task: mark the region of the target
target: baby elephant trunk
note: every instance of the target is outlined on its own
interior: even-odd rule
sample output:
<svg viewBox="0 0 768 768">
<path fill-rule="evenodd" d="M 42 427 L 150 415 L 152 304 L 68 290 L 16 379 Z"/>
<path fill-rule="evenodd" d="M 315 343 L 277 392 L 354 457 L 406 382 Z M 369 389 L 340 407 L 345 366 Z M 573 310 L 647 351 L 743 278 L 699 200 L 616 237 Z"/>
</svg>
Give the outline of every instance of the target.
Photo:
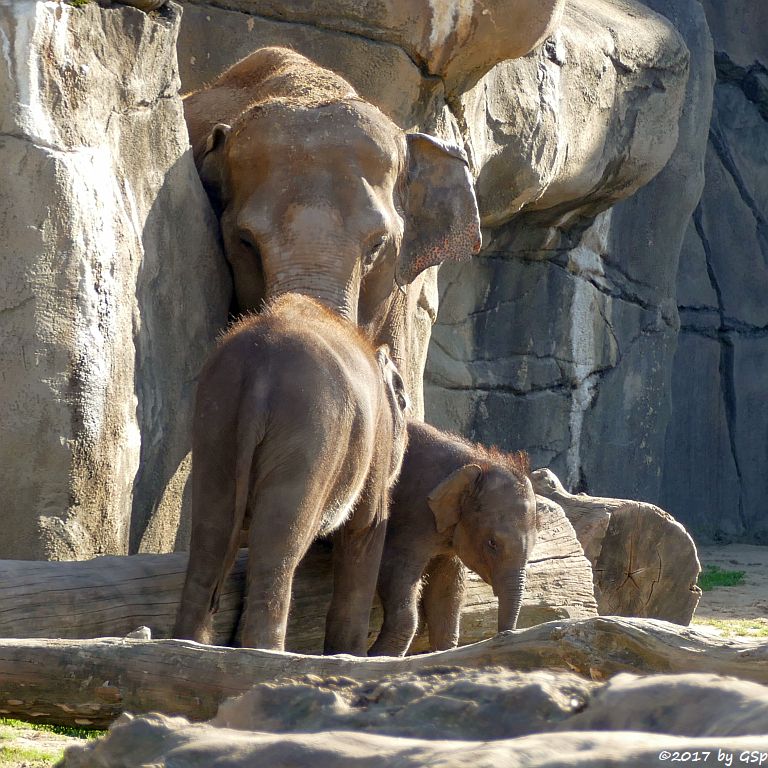
<svg viewBox="0 0 768 768">
<path fill-rule="evenodd" d="M 526 580 L 526 570 L 524 568 L 507 571 L 495 585 L 495 591 L 499 598 L 498 632 L 515 629 L 520 611 Z"/>
</svg>

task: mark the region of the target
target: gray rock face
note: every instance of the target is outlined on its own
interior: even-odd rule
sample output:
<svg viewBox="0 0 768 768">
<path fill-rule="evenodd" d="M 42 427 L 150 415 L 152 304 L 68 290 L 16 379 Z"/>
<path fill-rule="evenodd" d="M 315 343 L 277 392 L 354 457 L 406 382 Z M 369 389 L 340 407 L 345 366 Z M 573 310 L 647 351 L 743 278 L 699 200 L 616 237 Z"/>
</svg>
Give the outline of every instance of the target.
<svg viewBox="0 0 768 768">
<path fill-rule="evenodd" d="M 768 731 L 768 687 L 734 678 L 702 674 L 664 675 L 641 677 L 629 674 L 620 674 L 613 678 L 596 692 L 583 710 L 558 725 L 558 730 L 631 730 L 694 737 L 714 736 L 727 737 L 763 734 Z"/>
<path fill-rule="evenodd" d="M 717 76 L 705 168 L 706 186 L 687 232 L 676 282 L 681 331 L 672 371 L 672 417 L 667 431 L 661 503 L 685 524 L 705 539 L 768 542 L 768 520 L 764 502 L 768 488 L 768 401 L 765 384 L 768 349 L 768 222 L 768 40 L 764 34 L 768 10 L 762 3 L 703 1 L 713 35 Z"/>
<path fill-rule="evenodd" d="M 281 23 L 312 26 L 374 41 L 382 41 L 397 47 L 426 74 L 443 80 L 449 92 L 460 92 L 470 80 L 480 77 L 498 62 L 521 57 L 540 45 L 559 23 L 565 4 L 563 0 L 470 0 L 457 4 L 436 3 L 431 0 L 385 0 L 362 4 L 354 0 L 315 0 L 308 2 L 284 0 L 189 0 L 196 5 L 216 6 L 248 15 L 253 19 L 273 19 Z"/>
<path fill-rule="evenodd" d="M 690 0 L 658 1 L 640 9 L 640 33 L 615 10 L 596 4 L 572 4 L 561 29 L 562 55 L 555 44 L 549 55 L 561 68 L 562 109 L 553 113 L 567 126 L 561 167 L 543 189 L 534 178 L 524 195 L 510 186 L 522 212 L 501 227 L 491 211 L 488 245 L 474 264 L 441 270 L 441 309 L 427 366 L 427 420 L 470 433 L 475 439 L 529 449 L 537 466 L 551 466 L 570 488 L 615 496 L 659 500 L 664 449 L 664 432 L 669 415 L 670 373 L 678 332 L 675 286 L 677 263 L 688 220 L 704 186 L 701 159 L 707 136 L 713 74 L 711 39 L 699 4 Z M 613 112 L 602 107 L 609 96 L 587 98 L 606 89 L 604 70 L 611 73 L 616 93 Z M 690 52 L 690 79 L 681 60 L 680 41 L 670 27 L 674 24 Z M 657 156 L 643 150 L 648 135 L 665 138 Z M 679 122 L 669 94 L 685 86 Z M 578 41 L 588 38 L 604 41 L 586 54 Z M 585 124 L 603 126 L 599 131 L 585 130 L 574 115 L 589 116 Z M 610 41 L 602 40 L 601 29 L 615 31 Z M 642 40 L 640 58 L 633 44 Z M 481 172 L 477 182 L 484 200 Z"/>
<path fill-rule="evenodd" d="M 516 673 L 501 668 L 478 670 L 440 667 L 364 683 L 345 678 L 309 678 L 258 685 L 242 696 L 223 702 L 211 724 L 218 727 L 279 733 L 350 730 L 409 738 L 479 740 L 511 738 L 550 729 L 584 708 L 596 684 L 573 674 L 549 672 Z"/>
<path fill-rule="evenodd" d="M 464 144 L 473 165 L 485 232 L 483 253 L 471 263 L 447 267 L 408 290 L 414 316 L 412 347 L 422 361 L 440 297 L 441 310 L 430 347 L 425 386 L 427 420 L 487 443 L 530 450 L 535 464 L 551 466 L 572 489 L 659 502 L 696 533 L 709 538 L 768 539 L 763 501 L 768 491 L 768 406 L 763 381 L 768 348 L 768 228 L 768 44 L 762 31 L 768 11 L 742 0 L 570 1 L 556 30 L 563 2 L 504 4 L 466 2 L 449 18 L 434 4 L 386 0 L 365 12 L 348 0 L 289 3 L 278 0 L 195 0 L 186 4 L 181 30 L 172 3 L 146 15 L 132 8 L 19 3 L 0 8 L 0 30 L 9 42 L 0 73 L 0 149 L 6 174 L 0 192 L 1 272 L 0 299 L 0 488 L 9 489 L 0 557 L 84 557 L 94 553 L 173 548 L 189 465 L 187 431 L 197 369 L 226 313 L 229 290 L 210 212 L 187 152 L 174 55 L 176 32 L 183 89 L 195 88 L 259 45 L 287 44 L 341 73 L 405 129 L 421 129 Z M 702 6 L 713 28 L 717 84 L 704 166 L 714 71 L 712 44 Z M 133 0 L 132 5 L 155 7 L 157 0 Z"/>
<path fill-rule="evenodd" d="M 0 7 L 0 33 L 6 42 L 0 64 L 0 165 L 5 169 L 0 194 L 0 226 L 4 245 L 0 262 L 0 434 L 0 485 L 4 493 L 0 558 L 84 558 L 100 552 L 127 552 L 131 537 L 137 547 L 147 520 L 158 509 L 164 488 L 188 450 L 187 425 L 197 371 L 215 333 L 227 316 L 228 286 L 218 260 L 214 224 L 187 148 L 173 48 L 178 26 L 178 8 L 168 7 L 152 16 L 121 6 L 111 9 L 25 2 Z M 179 505 L 170 505 L 167 527 L 157 535 L 172 548 Z"/>
<path fill-rule="evenodd" d="M 694 739 L 628 732 L 558 734 L 557 738 L 539 734 L 518 739 L 486 742 L 427 741 L 340 732 L 328 732 L 311 736 L 299 734 L 278 735 L 217 729 L 204 725 L 191 725 L 183 719 L 154 715 L 132 721 L 126 714 L 106 737 L 85 747 L 68 748 L 61 768 L 122 768 L 142 759 L 142 765 L 172 765 L 176 768 L 249 768 L 254 765 L 283 765 L 301 768 L 321 765 L 325 768 L 474 768 L 506 768 L 511 765 L 524 765 L 528 768 L 646 768 L 657 763 L 661 754 L 707 753 L 716 756 L 720 750 L 733 758 L 743 754 L 758 761 L 765 750 L 765 738 L 761 736 L 728 739 L 716 738 Z"/>
<path fill-rule="evenodd" d="M 374 683 L 360 683 L 345 678 L 285 680 L 257 686 L 249 692 L 222 704 L 216 717 L 206 725 L 190 725 L 185 719 L 153 715 L 135 719 L 123 714 L 102 740 L 68 748 L 62 765 L 68 768 L 97 765 L 106 768 L 138 763 L 180 766 L 320 765 L 327 766 L 498 766 L 521 765 L 554 768 L 561 766 L 650 766 L 684 751 L 729 754 L 732 758 L 756 750 L 757 758 L 765 752 L 768 723 L 768 689 L 758 684 L 703 674 L 650 676 L 645 679 L 623 673 L 602 686 L 568 673 L 437 669 L 417 674 L 402 674 Z"/>
</svg>

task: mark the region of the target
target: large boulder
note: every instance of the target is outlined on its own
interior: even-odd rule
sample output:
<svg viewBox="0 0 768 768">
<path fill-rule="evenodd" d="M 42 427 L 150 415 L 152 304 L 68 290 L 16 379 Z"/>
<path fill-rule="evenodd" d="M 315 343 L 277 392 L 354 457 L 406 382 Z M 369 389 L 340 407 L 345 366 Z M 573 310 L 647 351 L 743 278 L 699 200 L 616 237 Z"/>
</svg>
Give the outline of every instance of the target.
<svg viewBox="0 0 768 768">
<path fill-rule="evenodd" d="M 677 351 L 672 366 L 672 416 L 667 434 L 661 503 L 703 539 L 768 542 L 768 518 L 765 501 L 768 491 L 768 401 L 765 384 L 768 361 L 768 305 L 764 299 L 768 288 L 768 36 L 768 5 L 747 0 L 704 0 L 703 6 L 713 33 L 717 76 L 705 169 L 706 181 L 702 199 L 688 225 L 677 280 L 677 297 L 681 326 Z"/>
<path fill-rule="evenodd" d="M 334 677 L 324 681 L 316 677 L 280 680 L 260 685 L 239 697 L 223 703 L 216 717 L 206 725 L 191 725 L 186 719 L 155 714 L 135 719 L 123 714 L 103 739 L 66 750 L 63 768 L 98 765 L 106 768 L 138 763 L 179 766 L 248 766 L 256 764 L 306 766 L 497 766 L 522 765 L 545 768 L 573 766 L 649 766 L 683 754 L 718 755 L 717 765 L 731 765 L 738 755 L 743 763 L 767 760 L 765 731 L 768 726 L 768 689 L 760 685 L 712 675 L 663 675 L 645 678 L 624 674 L 601 686 L 568 673 L 539 672 L 521 673 L 500 669 L 474 671 L 442 668 L 369 682 Z"/>
<path fill-rule="evenodd" d="M 172 765 L 176 768 L 248 768 L 254 765 L 289 765 L 293 768 L 321 766 L 325 768 L 443 768 L 505 768 L 511 765 L 523 765 L 529 768 L 647 768 L 671 757 L 692 754 L 723 755 L 732 761 L 742 755 L 756 764 L 765 754 L 765 737 L 757 736 L 730 739 L 716 738 L 695 739 L 631 732 L 558 734 L 555 739 L 549 734 L 539 734 L 518 739 L 480 742 L 454 741 L 431 741 L 357 734 L 341 731 L 313 735 L 256 733 L 213 728 L 205 725 L 191 725 L 182 719 L 155 715 L 134 720 L 125 715 L 106 738 L 82 747 L 69 747 L 60 768 L 121 768 L 141 760 L 141 765 Z"/>
<path fill-rule="evenodd" d="M 179 499 L 163 492 L 189 450 L 188 425 L 196 375 L 206 351 L 226 317 L 229 290 L 217 242 L 215 224 L 191 160 L 178 91 L 175 46 L 180 14 L 176 5 L 148 15 L 129 7 L 105 8 L 29 1 L 3 5 L 0 16 L 4 55 L 0 59 L 0 165 L 5 169 L 0 194 L 0 231 L 4 245 L 0 265 L 0 483 L 3 493 L 0 557 L 73 559 L 138 547 L 149 518 L 157 518 L 156 537 L 161 546 L 173 547 Z"/>
<path fill-rule="evenodd" d="M 188 4 L 203 7 L 207 13 L 216 7 L 248 15 L 246 23 L 252 30 L 266 19 L 294 26 L 286 34 L 301 39 L 302 33 L 297 27 L 304 25 L 364 40 L 381 42 L 397 48 L 426 75 L 443 81 L 449 93 L 459 92 L 499 62 L 523 56 L 539 46 L 558 25 L 566 0 L 470 0 L 459 3 L 436 3 L 431 0 L 383 0 L 373 3 L 362 3 L 351 0 L 190 0 Z M 375 62 L 359 60 L 354 68 L 369 73 L 375 72 Z M 215 42 L 210 39 L 194 50 L 209 52 L 216 48 Z M 199 18 L 188 25 L 190 29 L 201 24 Z M 339 42 L 342 49 L 350 42 L 342 38 Z M 389 84 L 395 89 L 402 85 L 396 81 Z M 205 67 L 209 58 L 204 59 L 196 58 Z M 337 61 L 343 72 L 345 63 Z M 368 45 L 369 50 L 375 51 L 376 46 Z"/>
<path fill-rule="evenodd" d="M 677 320 L 673 296 L 677 254 L 687 218 L 697 201 L 702 181 L 698 169 L 710 107 L 711 50 L 705 21 L 696 0 L 652 4 L 680 23 L 678 32 L 668 19 L 645 6 L 577 0 L 569 5 L 560 31 L 543 50 L 520 61 L 500 65 L 484 78 L 485 94 L 469 93 L 464 101 L 474 113 L 489 114 L 488 127 L 474 139 L 481 213 L 489 228 L 484 251 L 471 263 L 440 270 L 441 312 L 433 333 L 426 379 L 427 419 L 485 442 L 529 449 L 535 465 L 552 466 L 569 488 L 632 498 L 649 498 L 658 489 L 661 457 L 654 449 L 662 441 L 667 411 L 669 366 L 674 349 Z M 549 131 L 560 138 L 560 145 L 544 140 Z M 681 174 L 691 176 L 682 188 Z"/>
</svg>

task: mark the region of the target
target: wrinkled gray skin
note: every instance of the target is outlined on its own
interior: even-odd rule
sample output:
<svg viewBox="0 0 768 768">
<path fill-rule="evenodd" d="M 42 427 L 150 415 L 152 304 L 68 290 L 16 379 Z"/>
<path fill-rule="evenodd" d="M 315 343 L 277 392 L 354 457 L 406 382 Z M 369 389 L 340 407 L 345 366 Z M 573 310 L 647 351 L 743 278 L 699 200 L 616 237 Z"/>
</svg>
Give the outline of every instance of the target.
<svg viewBox="0 0 768 768">
<path fill-rule="evenodd" d="M 420 369 L 414 379 L 410 374 L 409 325 L 413 322 L 417 298 L 398 288 L 409 285 L 423 270 L 447 260 L 465 260 L 480 248 L 479 216 L 472 184 L 463 150 L 423 134 L 406 134 L 375 107 L 360 99 L 347 81 L 291 50 L 263 47 L 241 60 L 208 86 L 185 97 L 185 113 L 198 172 L 220 217 L 226 255 L 232 269 L 238 309 L 259 311 L 262 301 L 293 290 L 311 296 L 359 325 L 376 345 L 386 343 L 406 382 L 420 381 Z"/>
<path fill-rule="evenodd" d="M 207 361 L 199 381 L 193 425 L 192 528 L 188 568 L 173 636 L 207 642 L 221 587 L 233 565 L 243 530 L 247 528 L 249 549 L 246 605 L 241 624 L 243 646 L 283 650 L 294 571 L 315 537 L 334 531 L 333 596 L 326 622 L 325 652 L 365 655 L 370 612 L 383 545 L 391 487 L 399 471 L 406 442 L 405 411 L 408 405 L 403 383 L 385 348 L 374 349 L 354 325 L 317 302 L 298 294 L 287 294 L 272 302 L 262 313 L 242 319 L 222 339 Z"/>
<path fill-rule="evenodd" d="M 377 588 L 384 610 L 383 628 L 368 655 L 405 655 L 418 625 L 418 603 L 424 575 L 423 604 L 432 650 L 441 650 L 457 646 L 465 583 L 465 564 L 491 585 L 499 600 L 498 631 L 515 629 L 525 586 L 526 564 L 536 541 L 536 502 L 524 454 L 503 454 L 476 446 L 422 423 L 408 422 L 408 445 L 401 472 L 393 493 L 386 541 Z"/>
</svg>

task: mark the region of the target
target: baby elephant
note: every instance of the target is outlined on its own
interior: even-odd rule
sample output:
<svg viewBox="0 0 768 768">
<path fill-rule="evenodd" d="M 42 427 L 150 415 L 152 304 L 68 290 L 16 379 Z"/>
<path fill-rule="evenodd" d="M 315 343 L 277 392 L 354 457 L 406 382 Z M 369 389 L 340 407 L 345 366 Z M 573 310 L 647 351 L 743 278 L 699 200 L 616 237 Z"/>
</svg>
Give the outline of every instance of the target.
<svg viewBox="0 0 768 768">
<path fill-rule="evenodd" d="M 422 423 L 408 423 L 408 446 L 392 501 L 386 541 L 377 588 L 384 610 L 384 622 L 378 638 L 370 651 L 371 655 L 405 655 L 417 629 L 419 593 L 424 575 L 423 605 L 432 649 L 441 650 L 458 645 L 460 613 L 464 597 L 465 574 L 463 562 L 491 585 L 499 600 L 498 630 L 515 629 L 525 585 L 526 563 L 536 541 L 536 498 L 530 481 L 528 459 L 524 453 L 507 454 L 470 443 Z"/>
<path fill-rule="evenodd" d="M 294 572 L 315 537 L 335 531 L 333 596 L 326 622 L 325 651 L 365 655 L 370 611 L 384 541 L 390 489 L 399 472 L 407 437 L 405 414 L 407 399 L 401 378 L 384 347 L 375 350 L 354 325 L 308 297 L 289 293 L 274 300 L 262 313 L 241 319 L 221 340 L 200 374 L 193 425 L 192 528 L 188 568 L 173 636 L 207 642 L 222 585 L 233 565 L 243 528 L 248 530 L 247 602 L 241 624 L 243 646 L 283 650 Z"/>
</svg>

